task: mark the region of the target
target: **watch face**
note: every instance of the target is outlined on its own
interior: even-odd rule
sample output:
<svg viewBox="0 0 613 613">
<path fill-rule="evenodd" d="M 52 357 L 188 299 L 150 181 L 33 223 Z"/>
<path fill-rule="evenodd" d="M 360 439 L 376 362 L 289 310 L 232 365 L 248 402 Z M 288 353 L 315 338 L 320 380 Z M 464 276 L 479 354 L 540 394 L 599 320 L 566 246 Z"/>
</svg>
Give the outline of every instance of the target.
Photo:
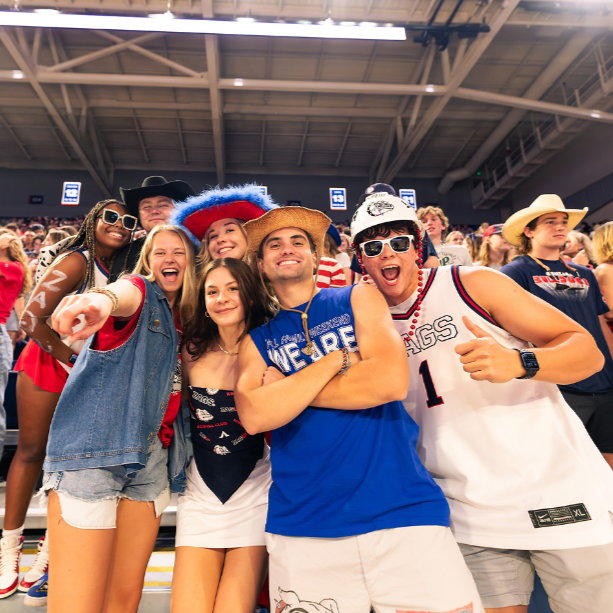
<svg viewBox="0 0 613 613">
<path fill-rule="evenodd" d="M 521 355 L 523 364 L 526 370 L 538 370 L 539 366 L 538 361 L 534 353 L 530 352 L 522 352 Z"/>
</svg>

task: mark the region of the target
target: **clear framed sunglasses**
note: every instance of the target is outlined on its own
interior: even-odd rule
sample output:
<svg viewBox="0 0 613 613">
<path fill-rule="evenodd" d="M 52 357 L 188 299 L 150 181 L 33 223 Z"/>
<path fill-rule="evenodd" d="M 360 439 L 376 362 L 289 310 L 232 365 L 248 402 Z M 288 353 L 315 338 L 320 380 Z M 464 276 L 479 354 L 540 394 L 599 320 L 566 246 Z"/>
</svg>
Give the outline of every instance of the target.
<svg viewBox="0 0 613 613">
<path fill-rule="evenodd" d="M 116 211 L 112 209 L 107 208 L 103 209 L 101 218 L 103 222 L 109 225 L 115 225 L 120 219 L 123 226 L 126 230 L 131 231 L 135 230 L 137 226 L 138 222 L 137 218 L 131 215 L 126 214 L 122 216 Z"/>
<path fill-rule="evenodd" d="M 400 235 L 385 239 L 381 239 L 366 241 L 359 246 L 366 257 L 375 257 L 380 255 L 383 251 L 384 245 L 388 244 L 395 253 L 403 253 L 409 250 L 413 241 L 413 236 L 409 235 Z"/>
</svg>

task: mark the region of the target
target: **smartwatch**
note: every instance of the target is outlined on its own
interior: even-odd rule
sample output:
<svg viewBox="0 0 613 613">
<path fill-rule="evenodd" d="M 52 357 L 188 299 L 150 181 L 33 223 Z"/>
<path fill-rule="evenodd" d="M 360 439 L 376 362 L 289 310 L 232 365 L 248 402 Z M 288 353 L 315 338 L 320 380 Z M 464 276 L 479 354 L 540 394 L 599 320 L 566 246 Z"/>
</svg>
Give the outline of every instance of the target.
<svg viewBox="0 0 613 613">
<path fill-rule="evenodd" d="M 531 379 L 536 375 L 540 368 L 538 362 L 537 358 L 534 352 L 527 349 L 515 349 L 519 352 L 522 365 L 526 371 L 526 375 L 516 378 L 519 379 Z"/>
<path fill-rule="evenodd" d="M 78 355 L 77 353 L 73 353 L 70 358 L 69 357 L 68 364 L 73 367 L 78 357 Z"/>
</svg>

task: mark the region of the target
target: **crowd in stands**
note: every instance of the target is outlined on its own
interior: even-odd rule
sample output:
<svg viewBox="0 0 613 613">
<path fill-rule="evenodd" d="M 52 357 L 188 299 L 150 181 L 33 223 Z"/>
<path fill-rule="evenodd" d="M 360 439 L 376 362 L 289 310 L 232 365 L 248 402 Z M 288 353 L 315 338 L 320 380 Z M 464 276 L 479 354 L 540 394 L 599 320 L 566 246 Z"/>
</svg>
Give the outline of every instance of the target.
<svg viewBox="0 0 613 613">
<path fill-rule="evenodd" d="M 578 448 L 568 451 L 602 472 L 602 456 L 613 469 L 613 420 L 601 417 L 613 398 L 613 221 L 590 226 L 582 220 L 585 212 L 566 209 L 559 197 L 547 194 L 501 223 L 451 224 L 447 212 L 433 202 L 413 210 L 384 183 L 366 189 L 351 222 L 332 224 L 322 212 L 278 205 L 251 185 L 195 192 L 187 183 L 149 176 L 140 187 L 121 190 L 121 200 L 104 200 L 83 217 L 0 218 L 0 409 L 10 369 L 18 371 L 19 441 L 7 480 L 6 512 L 0 547 L 0 599 L 22 590 L 29 606 L 40 606 L 47 597 L 49 558 L 55 566 L 50 591 L 55 611 L 65 602 L 86 603 L 90 611 L 137 610 L 147 562 L 171 491 L 179 493 L 172 611 L 254 611 L 268 566 L 268 547 L 273 596 L 279 613 L 303 609 L 291 578 L 313 560 L 334 564 L 316 550 L 295 548 L 292 538 L 323 541 L 409 527 L 449 529 L 447 499 L 454 501 L 417 449 L 417 395 L 384 394 L 410 377 L 428 410 L 445 405 L 435 378 L 444 372 L 454 386 L 448 410 L 472 412 L 462 395 L 467 366 L 474 337 L 514 347 L 504 359 L 523 374 L 480 380 L 501 383 L 502 394 L 527 405 L 535 400 L 554 414 L 559 408 Z M 482 611 L 475 555 L 486 543 L 459 540 L 466 565 L 449 533 L 435 548 L 429 536 L 425 548 L 450 561 L 446 587 L 438 596 L 437 557 L 420 566 L 429 598 L 441 598 L 436 610 Z M 49 499 L 49 534 L 40 540 L 36 561 L 24 576 L 19 574 L 25 516 L 42 467 L 45 477 L 40 495 Z M 386 575 L 398 579 L 404 554 L 398 553 L 404 535 L 389 537 Z M 339 493 L 362 463 L 368 494 L 361 498 L 360 484 L 346 485 L 358 503 L 344 504 Z M 579 383 L 566 374 L 572 348 L 587 355 Z M 578 492 L 582 486 L 577 464 L 554 487 Z M 528 323 L 516 320 L 506 298 L 518 288 L 508 277 L 527 290 L 516 298 Z M 418 319 L 425 308 L 442 309 L 430 331 L 420 332 Z M 548 378 L 525 385 L 540 369 L 532 350 L 549 344 L 541 365 Z M 608 515 L 591 545 L 610 547 Z M 470 457 L 471 484 L 480 480 L 478 440 Z M 324 590 L 342 585 L 350 602 L 352 587 L 329 571 Z M 390 583 L 405 609 L 404 577 Z M 555 351 L 564 358 L 561 378 L 548 361 Z M 485 318 L 461 331 L 456 327 L 477 311 Z M 387 481 L 410 475 L 412 487 L 388 487 Z M 427 423 L 424 444 L 436 444 L 435 425 Z M 518 602 L 485 605 L 487 610 L 524 604 L 528 586 Z M 495 405 L 498 389 L 490 388 L 483 408 Z M 444 343 L 453 328 L 463 345 Z M 189 460 L 184 435 L 191 435 L 194 456 Z M 551 414 L 535 417 L 546 432 Z M 445 299 L 459 319 L 452 326 Z M 324 502 L 313 513 L 308 507 L 320 496 Z M 599 368 L 596 347 L 606 356 L 604 367 Z M 551 330 L 540 334 L 541 321 L 551 321 Z M 299 255 L 281 261 L 280 249 Z M 0 456 L 5 428 L 0 415 Z M 548 457 L 555 464 L 558 451 L 553 445 Z M 481 389 L 471 374 L 475 398 Z M 272 431 L 272 452 L 264 434 Z M 375 468 L 369 456 L 382 458 Z"/>
</svg>

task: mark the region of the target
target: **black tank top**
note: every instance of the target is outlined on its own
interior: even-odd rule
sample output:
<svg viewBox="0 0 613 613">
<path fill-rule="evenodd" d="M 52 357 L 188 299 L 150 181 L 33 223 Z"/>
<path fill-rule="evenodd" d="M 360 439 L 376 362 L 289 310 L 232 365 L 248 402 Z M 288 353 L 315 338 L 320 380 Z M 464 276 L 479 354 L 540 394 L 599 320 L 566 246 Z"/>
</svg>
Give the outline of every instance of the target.
<svg viewBox="0 0 613 613">
<path fill-rule="evenodd" d="M 226 502 L 251 474 L 258 460 L 264 456 L 264 434 L 249 435 L 240 422 L 236 410 L 233 391 L 189 386 L 190 426 L 196 466 L 202 479 L 222 503 Z"/>
</svg>

